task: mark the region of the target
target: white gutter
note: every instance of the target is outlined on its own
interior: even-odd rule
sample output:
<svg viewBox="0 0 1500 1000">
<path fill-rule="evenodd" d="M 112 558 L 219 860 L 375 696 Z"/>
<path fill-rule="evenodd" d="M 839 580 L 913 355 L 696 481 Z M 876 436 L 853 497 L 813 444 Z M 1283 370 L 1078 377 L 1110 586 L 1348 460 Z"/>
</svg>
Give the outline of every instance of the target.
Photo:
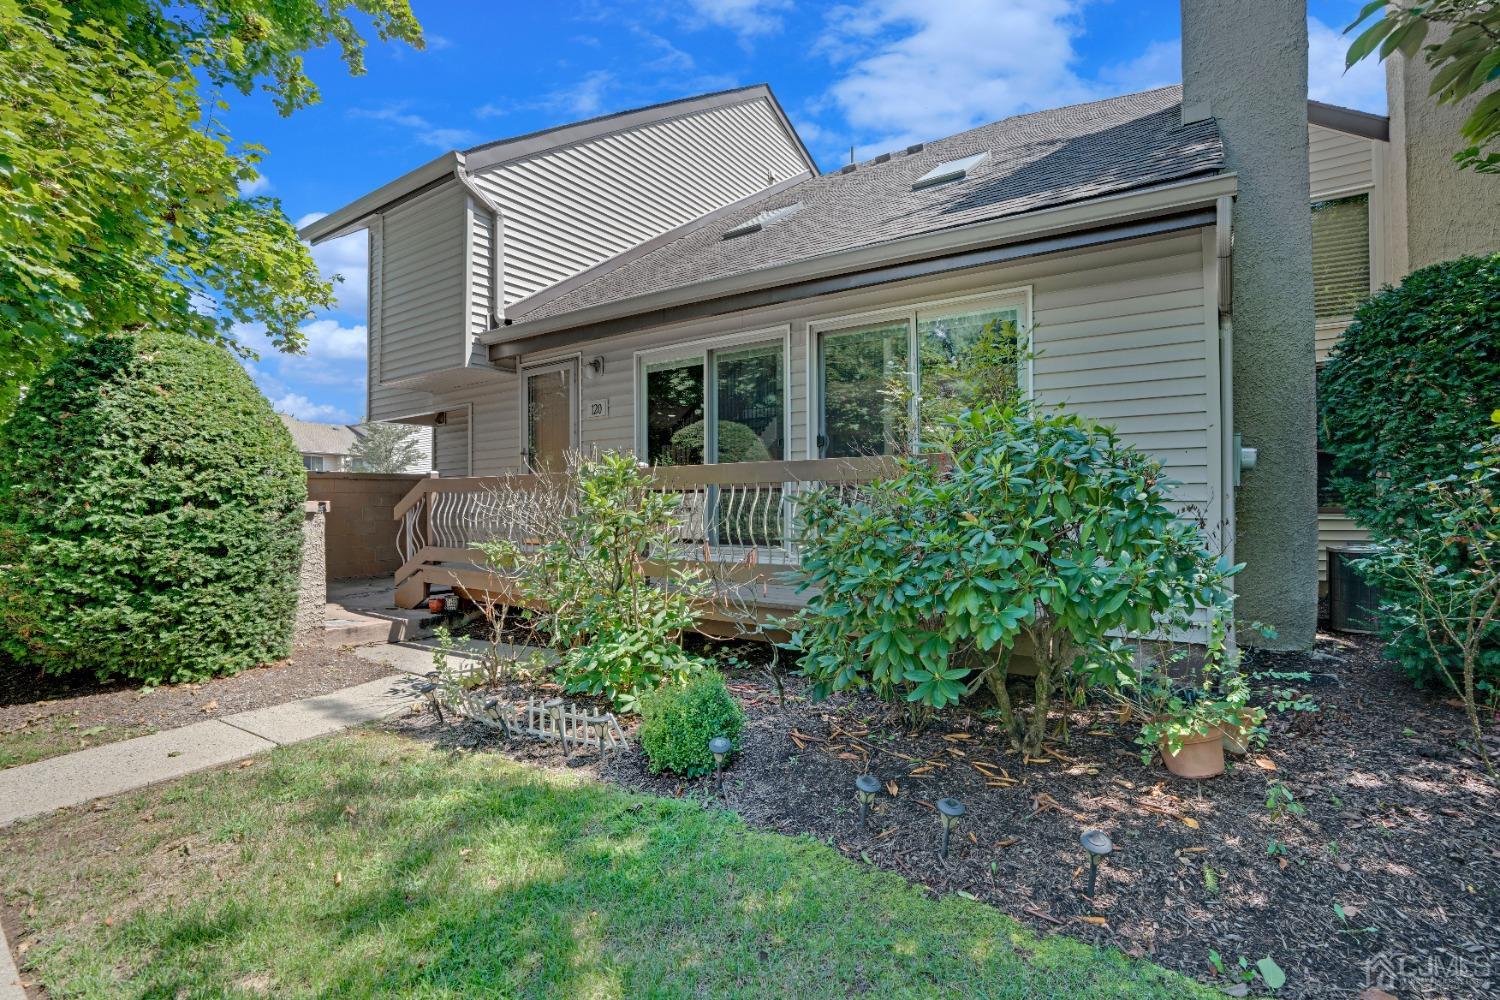
<svg viewBox="0 0 1500 1000">
<path fill-rule="evenodd" d="M 479 336 L 481 342 L 490 346 L 686 304 L 895 264 L 1070 231 L 1132 221 L 1169 212 L 1216 206 L 1219 198 L 1233 195 L 1237 189 L 1236 174 L 1225 173 L 1094 199 L 1085 202 L 933 232 L 666 289 L 492 330 Z"/>
<path fill-rule="evenodd" d="M 456 152 L 447 152 L 331 213 L 304 226 L 299 232 L 301 238 L 315 244 L 353 232 L 366 226 L 368 218 L 384 206 L 409 195 L 436 181 L 443 180 L 462 164 L 462 155 Z"/>
<path fill-rule="evenodd" d="M 490 307 L 488 315 L 491 325 L 496 325 L 502 320 L 503 278 L 502 213 L 498 205 L 475 183 L 465 167 L 464 154 L 455 154 L 456 158 L 453 168 L 453 175 L 469 194 L 494 219 L 494 230 L 491 238 L 489 279 Z M 472 254 L 468 254 L 465 267 L 472 271 L 473 263 Z"/>
</svg>

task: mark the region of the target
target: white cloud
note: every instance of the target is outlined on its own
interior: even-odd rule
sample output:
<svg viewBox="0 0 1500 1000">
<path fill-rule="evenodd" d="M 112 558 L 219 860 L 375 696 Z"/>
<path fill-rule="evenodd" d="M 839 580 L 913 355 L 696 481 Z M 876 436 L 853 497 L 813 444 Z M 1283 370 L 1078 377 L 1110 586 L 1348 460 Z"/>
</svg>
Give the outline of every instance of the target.
<svg viewBox="0 0 1500 1000">
<path fill-rule="evenodd" d="M 1364 60 L 1345 72 L 1345 58 L 1352 36 L 1346 36 L 1315 18 L 1309 17 L 1309 96 L 1316 100 L 1379 114 L 1387 113 L 1384 64 L 1372 58 Z"/>
<path fill-rule="evenodd" d="M 335 275 L 341 276 L 343 280 L 334 284 L 336 302 L 335 311 L 352 316 L 365 316 L 368 295 L 368 241 L 363 231 L 311 246 L 311 253 L 322 277 L 332 281 Z M 328 213 L 314 212 L 299 217 L 294 224 L 299 229 L 323 217 Z"/>
<path fill-rule="evenodd" d="M 1090 99 L 1097 92 L 1072 69 L 1076 59 L 1073 43 L 1082 30 L 1078 15 L 1083 0 L 1015 0 L 1002 4 L 987 0 L 951 0 L 936 5 L 928 0 L 870 0 L 861 6 L 841 6 L 830 13 L 829 28 L 816 49 L 847 68 L 828 91 L 832 104 L 857 134 L 871 138 L 878 148 L 891 148 L 911 142 L 949 135 L 1008 115 Z"/>
<path fill-rule="evenodd" d="M 316 402 L 299 393 L 289 392 L 270 401 L 275 410 L 304 420 L 345 424 L 353 422 L 354 418 L 348 412 L 333 404 Z"/>
<path fill-rule="evenodd" d="M 350 117 L 383 122 L 408 131 L 416 141 L 424 145 L 444 150 L 470 145 L 479 140 L 477 134 L 468 129 L 436 126 L 424 116 L 408 111 L 406 102 L 402 102 L 377 108 L 355 108 L 348 112 Z"/>
<path fill-rule="evenodd" d="M 614 77 L 609 71 L 597 70 L 587 74 L 574 86 L 554 92 L 550 97 L 548 103 L 553 106 L 579 117 L 587 117 L 597 115 L 603 106 L 605 95 L 613 83 Z"/>
<path fill-rule="evenodd" d="M 793 7 L 791 0 L 691 0 L 691 6 L 696 20 L 731 30 L 745 40 L 779 31 L 783 25 L 781 14 Z"/>
<path fill-rule="evenodd" d="M 257 173 L 248 180 L 240 182 L 238 186 L 238 192 L 241 197 L 246 197 L 261 194 L 271 190 L 272 186 L 271 181 L 263 174 Z"/>
<path fill-rule="evenodd" d="M 454 43 L 446 36 L 430 33 L 424 34 L 424 50 L 433 52 L 440 51 L 450 48 Z"/>
<path fill-rule="evenodd" d="M 1181 45 L 1179 39 L 1151 42 L 1145 51 L 1135 58 L 1104 66 L 1097 74 L 1099 83 L 1112 94 L 1132 93 L 1176 84 L 1181 81 Z"/>
</svg>

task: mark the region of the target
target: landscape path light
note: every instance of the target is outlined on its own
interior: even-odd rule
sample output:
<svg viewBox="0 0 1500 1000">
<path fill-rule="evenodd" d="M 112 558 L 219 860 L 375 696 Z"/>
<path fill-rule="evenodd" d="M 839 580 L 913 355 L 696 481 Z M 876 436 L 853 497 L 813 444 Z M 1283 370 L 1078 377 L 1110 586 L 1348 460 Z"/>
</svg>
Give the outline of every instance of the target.
<svg viewBox="0 0 1500 1000">
<path fill-rule="evenodd" d="M 945 860 L 948 856 L 951 828 L 965 813 L 965 807 L 957 798 L 945 797 L 937 801 L 936 805 L 941 816 L 943 833 L 940 854 Z"/>
<path fill-rule="evenodd" d="M 426 697 L 440 724 L 445 721 L 444 714 L 438 694 L 438 685 L 429 681 L 417 687 L 417 691 Z"/>
<path fill-rule="evenodd" d="M 867 819 L 870 808 L 881 787 L 881 781 L 872 774 L 866 773 L 857 777 L 855 782 L 856 792 L 860 807 L 859 814 L 860 823 L 861 827 L 867 827 Z"/>
<path fill-rule="evenodd" d="M 723 736 L 718 736 L 709 740 L 708 748 L 714 758 L 717 781 L 722 785 L 722 772 L 725 761 L 732 748 L 731 740 Z"/>
<path fill-rule="evenodd" d="M 1113 848 L 1111 838 L 1101 830 L 1085 830 L 1080 837 L 1080 841 L 1089 856 L 1089 876 L 1087 897 L 1092 899 L 1095 893 L 1098 867 L 1101 860 L 1112 852 Z"/>
</svg>

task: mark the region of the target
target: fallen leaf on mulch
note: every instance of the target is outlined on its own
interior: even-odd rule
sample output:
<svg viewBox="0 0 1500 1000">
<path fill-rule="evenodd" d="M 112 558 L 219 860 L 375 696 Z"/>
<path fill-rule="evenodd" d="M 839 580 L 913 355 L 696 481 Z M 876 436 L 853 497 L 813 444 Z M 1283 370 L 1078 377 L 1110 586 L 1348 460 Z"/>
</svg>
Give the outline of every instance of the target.
<svg viewBox="0 0 1500 1000">
<path fill-rule="evenodd" d="M 1181 816 L 1180 818 L 1183 824 L 1194 830 L 1201 828 L 1199 822 L 1194 818 L 1187 816 Z"/>
<path fill-rule="evenodd" d="M 1017 838 L 1007 838 L 996 842 L 995 841 L 994 847 L 999 848 L 1004 848 L 1012 846 L 1020 842 Z"/>
<path fill-rule="evenodd" d="M 1395 996 L 1379 988 L 1370 987 L 1360 993 L 1358 1000 L 1398 1000 Z"/>
<path fill-rule="evenodd" d="M 1277 769 L 1275 762 L 1264 756 L 1258 756 L 1252 759 L 1252 763 L 1256 766 L 1267 771 L 1276 771 Z"/>
<path fill-rule="evenodd" d="M 1105 917 L 1099 916 L 1086 915 L 1075 918 L 1081 921 L 1096 926 L 1105 927 L 1109 926 Z"/>
<path fill-rule="evenodd" d="M 204 714 L 209 714 L 218 709 L 218 703 L 216 699 L 211 699 L 200 707 L 200 711 Z"/>
<path fill-rule="evenodd" d="M 897 797 L 899 792 L 899 787 L 896 782 L 892 780 L 893 781 L 888 781 L 886 786 L 887 790 L 892 797 Z"/>
<path fill-rule="evenodd" d="M 246 759 L 239 762 L 236 766 L 240 769 L 248 768 L 254 764 L 254 761 L 250 759 Z"/>
</svg>

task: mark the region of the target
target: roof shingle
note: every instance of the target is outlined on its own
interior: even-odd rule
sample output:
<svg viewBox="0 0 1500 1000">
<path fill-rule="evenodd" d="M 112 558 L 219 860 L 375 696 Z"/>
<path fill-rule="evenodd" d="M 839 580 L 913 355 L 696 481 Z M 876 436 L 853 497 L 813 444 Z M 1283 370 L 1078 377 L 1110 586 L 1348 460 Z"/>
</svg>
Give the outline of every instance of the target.
<svg viewBox="0 0 1500 1000">
<path fill-rule="evenodd" d="M 1221 171 L 1224 151 L 1214 121 L 1181 124 L 1179 86 L 1100 101 L 1012 117 L 925 145 L 920 151 L 861 164 L 855 170 L 814 177 L 733 211 L 684 227 L 676 237 L 640 255 L 625 255 L 584 274 L 569 287 L 518 302 L 506 312 L 522 337 L 526 321 L 561 315 L 599 304 L 942 230 Z M 961 181 L 914 190 L 911 184 L 938 164 L 984 151 L 991 154 Z M 800 210 L 757 231 L 724 240 L 724 234 L 771 210 L 800 203 Z"/>
</svg>

